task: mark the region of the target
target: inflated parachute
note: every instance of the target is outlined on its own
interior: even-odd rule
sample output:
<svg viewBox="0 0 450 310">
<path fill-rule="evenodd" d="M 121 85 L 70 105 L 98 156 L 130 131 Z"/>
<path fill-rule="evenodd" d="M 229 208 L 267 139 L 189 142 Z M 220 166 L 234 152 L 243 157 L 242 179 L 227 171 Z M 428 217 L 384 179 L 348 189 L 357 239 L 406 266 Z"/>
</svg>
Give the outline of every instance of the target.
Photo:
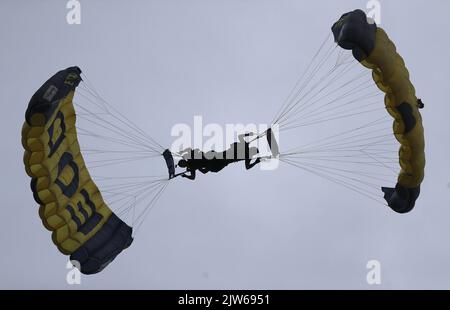
<svg viewBox="0 0 450 310">
<path fill-rule="evenodd" d="M 82 273 L 91 274 L 99 272 L 115 258 L 118 254 L 132 243 L 132 228 L 116 216 L 105 203 L 99 190 L 91 178 L 80 151 L 75 124 L 76 118 L 74 107 L 72 101 L 76 87 L 81 81 L 81 70 L 77 67 L 70 67 L 57 73 L 42 85 L 31 99 L 25 114 L 26 119 L 22 131 L 22 144 L 25 149 L 24 162 L 27 174 L 32 178 L 31 187 L 35 200 L 40 205 L 39 214 L 45 227 L 52 231 L 52 240 L 62 253 L 69 255 L 72 261 L 77 261 Z"/>
<path fill-rule="evenodd" d="M 331 27 L 336 43 L 344 49 L 352 51 L 354 57 L 364 66 L 372 70 L 372 75 L 377 87 L 385 93 L 385 106 L 390 115 L 394 118 L 393 129 L 395 137 L 400 142 L 399 161 L 401 169 L 395 188 L 382 188 L 388 205 L 394 210 L 400 213 L 408 212 L 413 208 L 420 191 L 420 185 L 424 176 L 425 157 L 424 150 L 424 136 L 421 116 L 418 109 L 423 107 L 421 100 L 417 99 L 414 88 L 409 78 L 409 73 L 401 56 L 397 53 L 396 48 L 383 29 L 379 28 L 374 22 L 368 20 L 364 12 L 359 9 L 345 14 Z"/>
</svg>

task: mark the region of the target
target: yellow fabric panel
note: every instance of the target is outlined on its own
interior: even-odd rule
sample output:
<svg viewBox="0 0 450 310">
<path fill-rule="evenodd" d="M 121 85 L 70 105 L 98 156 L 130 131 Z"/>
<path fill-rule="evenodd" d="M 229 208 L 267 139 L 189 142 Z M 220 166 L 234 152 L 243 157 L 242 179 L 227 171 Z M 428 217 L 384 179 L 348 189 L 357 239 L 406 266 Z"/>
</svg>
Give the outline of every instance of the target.
<svg viewBox="0 0 450 310">
<path fill-rule="evenodd" d="M 25 149 L 24 160 L 26 171 L 32 178 L 36 178 L 35 187 L 38 199 L 42 202 L 39 213 L 45 227 L 53 232 L 52 239 L 62 253 L 67 254 L 72 253 L 99 231 L 112 212 L 106 205 L 97 187 L 91 178 L 84 162 L 77 139 L 75 123 L 76 118 L 72 100 L 75 92 L 71 91 L 68 96 L 59 102 L 59 106 L 47 122 L 42 114 L 34 114 L 31 118 L 31 126 L 25 123 L 22 129 L 22 143 Z M 56 182 L 57 180 L 66 186 L 73 180 L 74 174 L 73 170 L 67 166 L 58 174 L 58 165 L 62 156 L 67 152 L 71 154 L 78 170 L 79 183 L 74 195 L 69 198 L 62 191 Z M 103 216 L 96 226 L 85 234 L 77 230 L 82 225 L 86 222 L 85 213 L 90 217 L 93 213 L 91 207 L 85 202 L 85 198 L 81 193 L 82 189 L 87 193 L 95 208 L 95 212 Z M 50 155 L 50 141 L 56 141 L 63 133 L 65 137 L 54 153 Z M 57 115 L 60 111 L 63 115 L 66 128 L 64 134 L 61 129 L 61 122 Z M 49 137 L 49 129 L 53 124 L 53 135 Z M 68 205 L 72 206 L 72 214 L 66 209 Z M 78 224 L 73 220 L 74 215 L 78 220 Z M 83 212 L 77 208 L 80 204 Z"/>
<path fill-rule="evenodd" d="M 386 109 L 390 115 L 394 118 L 393 129 L 396 139 L 400 142 L 399 159 L 401 170 L 398 177 L 398 183 L 408 188 L 413 188 L 419 186 L 422 181 L 424 176 L 425 158 L 424 148 L 425 146 L 422 119 L 418 109 L 417 98 L 415 94 L 415 90 L 409 78 L 409 73 L 401 56 L 397 53 L 396 48 L 383 29 L 377 27 L 375 47 L 370 56 L 361 62 L 365 66 L 373 70 L 373 78 L 379 89 L 386 93 L 385 100 Z M 404 134 L 405 130 L 405 125 L 401 116 L 396 107 L 405 102 L 408 103 L 412 109 L 416 124 L 408 133 Z"/>
</svg>

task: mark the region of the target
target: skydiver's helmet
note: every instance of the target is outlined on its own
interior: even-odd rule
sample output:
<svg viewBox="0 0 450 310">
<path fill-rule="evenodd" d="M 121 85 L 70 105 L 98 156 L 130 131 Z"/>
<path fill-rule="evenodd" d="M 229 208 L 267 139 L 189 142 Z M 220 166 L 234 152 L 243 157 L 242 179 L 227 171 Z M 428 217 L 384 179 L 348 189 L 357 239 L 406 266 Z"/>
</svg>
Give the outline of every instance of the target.
<svg viewBox="0 0 450 310">
<path fill-rule="evenodd" d="M 184 159 L 182 159 L 178 161 L 178 166 L 182 168 L 188 167 L 187 166 L 187 161 Z"/>
</svg>

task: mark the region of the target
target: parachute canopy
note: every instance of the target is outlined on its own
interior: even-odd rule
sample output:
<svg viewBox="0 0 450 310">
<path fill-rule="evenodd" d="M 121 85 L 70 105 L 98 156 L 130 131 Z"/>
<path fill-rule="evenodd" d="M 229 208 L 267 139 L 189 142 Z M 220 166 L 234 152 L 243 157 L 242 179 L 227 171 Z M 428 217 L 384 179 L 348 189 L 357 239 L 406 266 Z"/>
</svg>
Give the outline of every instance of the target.
<svg viewBox="0 0 450 310">
<path fill-rule="evenodd" d="M 25 170 L 31 178 L 31 188 L 36 202 L 40 205 L 39 214 L 45 227 L 52 231 L 52 240 L 61 252 L 70 256 L 71 261 L 77 261 L 82 273 L 91 274 L 99 272 L 111 262 L 118 254 L 132 243 L 132 228 L 116 216 L 106 204 L 101 193 L 92 179 L 86 166 L 78 143 L 76 127 L 76 115 L 72 101 L 75 91 L 81 80 L 81 70 L 77 67 L 70 67 L 57 73 L 44 83 L 32 97 L 27 108 L 22 133 L 22 143 L 25 150 L 24 157 Z"/>
<path fill-rule="evenodd" d="M 394 44 L 383 30 L 367 18 L 365 13 L 359 9 L 345 14 L 331 27 L 335 41 L 343 49 L 352 50 L 353 56 L 364 66 L 372 70 L 372 76 L 378 88 L 385 93 L 385 105 L 388 112 L 394 119 L 393 130 L 395 137 L 400 144 L 399 161 L 401 169 L 395 188 L 382 188 L 388 205 L 394 210 L 400 213 L 408 212 L 413 208 L 420 191 L 420 185 L 424 177 L 425 158 L 424 147 L 424 134 L 421 115 L 418 109 L 423 107 L 422 102 L 417 99 L 414 88 L 409 78 L 409 73 L 402 58 L 397 52 Z"/>
</svg>

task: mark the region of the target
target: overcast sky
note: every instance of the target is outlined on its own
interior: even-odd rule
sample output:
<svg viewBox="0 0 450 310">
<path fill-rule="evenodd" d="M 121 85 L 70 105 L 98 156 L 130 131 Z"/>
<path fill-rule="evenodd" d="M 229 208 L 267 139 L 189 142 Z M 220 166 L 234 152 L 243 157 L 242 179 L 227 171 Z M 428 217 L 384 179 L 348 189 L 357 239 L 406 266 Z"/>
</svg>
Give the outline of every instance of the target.
<svg viewBox="0 0 450 310">
<path fill-rule="evenodd" d="M 448 76 L 450 69 L 449 19 L 450 2 L 446 0 L 423 1 L 419 0 L 381 1 L 382 26 L 395 42 L 407 65 L 418 94 L 427 105 L 423 112 L 427 158 L 426 175 L 416 209 L 408 215 L 398 215 L 372 201 L 315 176 L 284 166 L 275 171 L 244 171 L 243 167 L 236 165 L 216 175 L 200 176 L 194 183 L 183 179 L 172 182 L 141 228 L 133 244 L 100 274 L 82 277 L 82 285 L 72 287 L 66 283 L 66 256 L 59 253 L 51 241 L 49 232 L 42 226 L 23 166 L 20 133 L 26 107 L 31 96 L 46 79 L 60 69 L 75 65 L 80 66 L 98 90 L 123 113 L 164 145 L 171 144 L 170 130 L 175 123 L 192 124 L 194 115 L 203 115 L 205 123 L 262 123 L 271 119 L 308 62 L 341 14 L 357 8 L 366 9 L 366 0 L 331 1 L 244 0 L 220 1 L 201 0 L 129 1 L 83 0 L 81 25 L 67 25 L 65 1 L 55 0 L 36 1 L 4 0 L 0 3 L 0 99 L 3 109 L 0 123 L 2 135 L 0 168 L 2 172 L 0 191 L 2 203 L 0 288 L 59 289 L 423 289 L 450 289 L 450 175 Z M 378 260 L 381 264 L 382 283 L 371 287 L 366 281 L 368 260 Z"/>
</svg>

